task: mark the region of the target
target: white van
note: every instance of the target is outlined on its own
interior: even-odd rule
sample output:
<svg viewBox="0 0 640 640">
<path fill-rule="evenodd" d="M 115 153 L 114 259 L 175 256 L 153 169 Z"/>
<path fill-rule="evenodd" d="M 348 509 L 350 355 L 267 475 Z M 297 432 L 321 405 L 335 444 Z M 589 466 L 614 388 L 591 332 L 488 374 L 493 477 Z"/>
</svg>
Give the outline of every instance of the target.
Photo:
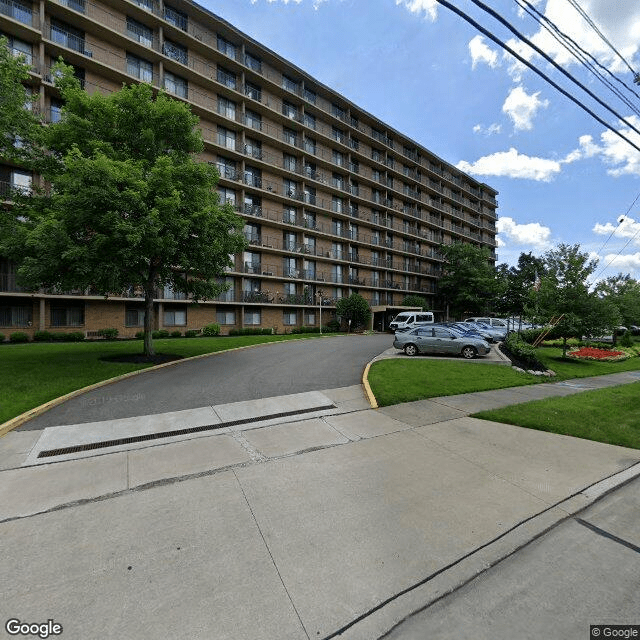
<svg viewBox="0 0 640 640">
<path fill-rule="evenodd" d="M 406 311 L 398 314 L 392 321 L 389 326 L 392 331 L 406 331 L 416 327 L 434 323 L 434 317 L 432 312 L 418 311 Z"/>
</svg>

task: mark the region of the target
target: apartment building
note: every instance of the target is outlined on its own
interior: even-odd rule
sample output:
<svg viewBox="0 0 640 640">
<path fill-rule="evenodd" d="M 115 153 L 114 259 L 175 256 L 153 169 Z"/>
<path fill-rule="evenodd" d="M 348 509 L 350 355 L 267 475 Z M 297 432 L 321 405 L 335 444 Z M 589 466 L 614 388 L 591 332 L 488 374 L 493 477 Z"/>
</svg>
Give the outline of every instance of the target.
<svg viewBox="0 0 640 640">
<path fill-rule="evenodd" d="M 219 192 L 243 217 L 248 247 L 224 277 L 231 288 L 219 298 L 196 305 L 168 288 L 157 293 L 154 326 L 170 330 L 196 329 L 217 321 L 225 334 L 233 327 L 276 327 L 280 333 L 298 326 L 316 326 L 335 316 L 335 301 L 356 291 L 368 300 L 374 312 L 374 328 L 383 328 L 408 294 L 420 294 L 438 312 L 437 284 L 442 262 L 437 246 L 460 240 L 488 247 L 495 261 L 496 190 L 461 172 L 199 5 L 183 0 L 0 0 L 0 33 L 8 37 L 11 50 L 25 56 L 32 68 L 29 90 L 40 95 L 36 107 L 48 123 L 60 118 L 62 105 L 49 71 L 59 55 L 66 59 L 89 93 L 117 91 L 123 83 L 146 82 L 188 103 L 199 118 L 205 145 L 202 159 L 216 165 L 220 173 Z M 0 333 L 81 330 L 92 336 L 99 328 L 116 327 L 124 337 L 142 329 L 144 314 L 140 292 L 131 289 L 105 297 L 88 291 L 24 291 L 15 283 L 15 265 L 0 257 Z M 39 178 L 0 159 L 0 190 L 6 200 L 11 188 L 29 189 Z"/>
</svg>

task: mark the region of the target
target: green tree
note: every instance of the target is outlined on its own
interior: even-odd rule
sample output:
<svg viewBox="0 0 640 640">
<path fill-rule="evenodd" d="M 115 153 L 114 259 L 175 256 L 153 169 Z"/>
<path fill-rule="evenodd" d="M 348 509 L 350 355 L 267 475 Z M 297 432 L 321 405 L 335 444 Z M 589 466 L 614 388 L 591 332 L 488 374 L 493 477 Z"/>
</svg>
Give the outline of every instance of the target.
<svg viewBox="0 0 640 640">
<path fill-rule="evenodd" d="M 629 274 L 624 275 L 621 273 L 598 283 L 595 290 L 598 295 L 602 298 L 607 299 L 615 305 L 620 313 L 621 321 L 624 325 L 637 325 L 640 321 L 640 282 L 632 278 Z"/>
<path fill-rule="evenodd" d="M 449 314 L 459 318 L 464 312 L 475 314 L 484 314 L 491 306 L 499 293 L 499 284 L 495 268 L 491 262 L 488 249 L 465 243 L 454 243 L 447 245 L 440 245 L 440 251 L 444 258 L 443 272 L 438 284 L 439 291 L 449 308 Z"/>
<path fill-rule="evenodd" d="M 372 313 L 368 303 L 363 297 L 356 293 L 354 293 L 348 297 L 343 297 L 338 300 L 336 306 L 336 313 L 337 317 L 348 323 L 350 328 L 353 329 L 366 326 L 371 319 Z"/>
<path fill-rule="evenodd" d="M 509 266 L 505 264 L 497 265 L 497 277 L 500 282 L 499 297 L 496 303 L 496 309 L 504 313 L 522 316 L 529 302 L 532 290 L 539 285 L 541 277 L 547 272 L 543 259 L 534 256 L 530 253 L 521 253 L 516 266 Z"/>
<path fill-rule="evenodd" d="M 596 335 L 609 329 L 619 323 L 619 314 L 615 306 L 589 290 L 588 280 L 597 266 L 597 260 L 590 259 L 587 253 L 581 252 L 578 244 L 572 245 L 560 244 L 554 249 L 546 252 L 543 257 L 545 265 L 546 273 L 540 280 L 540 287 L 533 291 L 531 300 L 538 314 L 538 318 L 544 322 L 548 322 L 553 318 L 561 318 L 553 333 L 563 338 L 563 357 L 567 353 L 567 338 L 588 335 Z"/>
<path fill-rule="evenodd" d="M 402 306 L 418 307 L 424 311 L 428 310 L 428 303 L 426 299 L 422 297 L 415 294 L 412 294 L 405 297 L 402 302 Z"/>
<path fill-rule="evenodd" d="M 28 107 L 32 104 L 33 97 L 29 95 L 22 83 L 29 79 L 29 66 L 26 62 L 24 55 L 14 56 L 8 47 L 7 40 L 4 36 L 0 38 L 0 156 L 24 165 L 33 160 L 38 148 L 37 142 L 40 136 L 41 129 L 37 118 Z"/>
<path fill-rule="evenodd" d="M 111 95 L 87 94 L 72 75 L 70 68 L 60 64 L 55 70 L 58 85 L 65 102 L 60 123 L 46 127 L 45 143 L 51 151 L 49 162 L 43 169 L 52 187 L 48 195 L 38 195 L 20 208 L 11 239 L 4 243 L 9 256 L 18 262 L 18 276 L 23 285 L 53 287 L 61 289 L 87 288 L 106 296 L 134 287 L 142 290 L 145 301 L 145 355 L 154 355 L 151 331 L 155 291 L 167 285 L 198 300 L 213 297 L 225 289 L 218 281 L 232 254 L 244 249 L 243 223 L 228 203 L 221 207 L 214 189 L 218 179 L 214 167 L 195 158 L 204 148 L 197 122 L 187 106 L 160 93 L 154 98 L 152 88 L 146 84 L 127 86 Z"/>
</svg>

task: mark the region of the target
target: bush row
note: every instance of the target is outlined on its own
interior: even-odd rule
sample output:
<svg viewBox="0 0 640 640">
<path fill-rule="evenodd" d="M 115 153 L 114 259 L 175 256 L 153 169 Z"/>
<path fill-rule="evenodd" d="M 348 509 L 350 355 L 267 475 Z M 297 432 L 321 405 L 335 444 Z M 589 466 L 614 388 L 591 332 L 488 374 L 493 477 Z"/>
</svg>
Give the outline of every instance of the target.
<svg viewBox="0 0 640 640">
<path fill-rule="evenodd" d="M 537 357 L 535 348 L 530 344 L 526 342 L 522 338 L 517 332 L 510 332 L 503 343 L 512 358 L 516 363 L 525 368 L 530 369 L 543 370 L 545 367 L 540 362 Z"/>
</svg>

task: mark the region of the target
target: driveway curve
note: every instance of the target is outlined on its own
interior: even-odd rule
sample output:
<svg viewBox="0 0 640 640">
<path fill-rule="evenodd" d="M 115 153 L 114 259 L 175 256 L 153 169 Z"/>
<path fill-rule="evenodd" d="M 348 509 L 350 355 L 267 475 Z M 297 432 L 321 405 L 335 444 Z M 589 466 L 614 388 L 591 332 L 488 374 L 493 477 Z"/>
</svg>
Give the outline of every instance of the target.
<svg viewBox="0 0 640 640">
<path fill-rule="evenodd" d="M 102 387 L 73 398 L 22 425 L 19 430 L 39 430 L 51 426 L 93 422 L 176 411 L 226 403 L 349 386 L 360 383 L 363 370 L 367 362 L 390 346 L 392 339 L 391 335 L 378 334 L 367 336 L 355 335 L 267 344 L 249 348 L 213 354 L 209 357 L 180 362 L 171 366 L 141 373 L 131 378 Z"/>
</svg>

